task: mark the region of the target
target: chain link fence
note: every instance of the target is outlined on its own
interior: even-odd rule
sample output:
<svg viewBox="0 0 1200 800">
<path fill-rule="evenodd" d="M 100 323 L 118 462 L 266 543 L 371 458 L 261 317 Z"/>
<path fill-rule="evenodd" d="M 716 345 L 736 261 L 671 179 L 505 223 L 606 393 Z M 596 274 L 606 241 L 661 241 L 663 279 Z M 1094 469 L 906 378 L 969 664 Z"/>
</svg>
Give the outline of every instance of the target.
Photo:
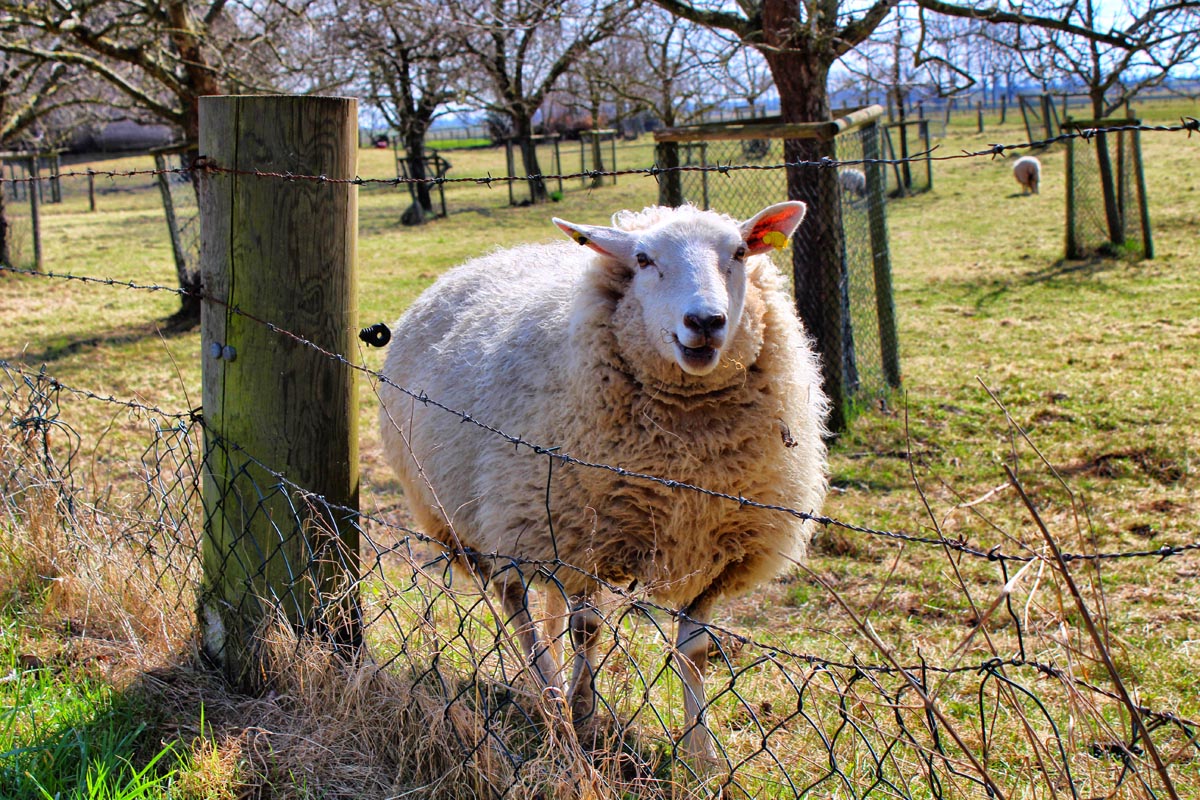
<svg viewBox="0 0 1200 800">
<path fill-rule="evenodd" d="M 1104 614 L 1134 597 L 1080 593 L 1076 581 L 1100 581 L 1099 564 L 1134 558 L 1147 565 L 1200 551 L 1200 542 L 1113 553 L 1060 553 L 1049 532 L 1006 533 L 983 527 L 999 544 L 879 529 L 823 517 L 816 524 L 906 547 L 895 554 L 960 581 L 963 595 L 942 612 L 963 632 L 939 651 L 909 647 L 906 627 L 879 633 L 825 576 L 793 571 L 775 589 L 815 591 L 828 599 L 817 612 L 798 608 L 785 624 L 754 623 L 752 632 L 707 624 L 709 675 L 702 722 L 718 744 L 712 764 L 687 758 L 679 742 L 687 733 L 674 630 L 682 617 L 633 587 L 608 585 L 598 610 L 601 632 L 595 715 L 573 720 L 557 693 L 544 691 L 513 636 L 494 590 L 512 579 L 540 578 L 541 592 L 522 593 L 531 615 L 557 630 L 553 647 L 568 653 L 572 646 L 555 609 L 565 602 L 559 579 L 581 567 L 555 559 L 534 563 L 501 553 L 474 554 L 446 545 L 409 526 L 393 497 L 363 492 L 361 507 L 340 505 L 295 482 L 296 463 L 271 463 L 209 429 L 199 411 L 176 413 L 70 386 L 43 372 L 0 361 L 0 534 L 31 550 L 31 530 L 59 537 L 64 555 L 37 575 L 51 581 L 107 579 L 155 613 L 129 620 L 156 619 L 175 648 L 186 649 L 196 638 L 195 612 L 217 580 L 236 584 L 255 617 L 273 625 L 246 638 L 261 643 L 265 679 L 296 671 L 295 686 L 314 674 L 299 660 L 325 646 L 338 670 L 365 669 L 370 680 L 338 683 L 324 701 L 340 708 L 378 691 L 395 698 L 388 714 L 371 717 L 371 730 L 392 745 L 387 778 L 365 777 L 340 796 L 461 798 L 606 797 L 856 797 L 939 798 L 1017 796 L 1172 797 L 1171 780 L 1195 786 L 1200 756 L 1196 721 L 1142 699 L 1154 687 L 1136 686 L 1131 699 L 1110 664 Z M 845 243 L 836 258 L 838 344 L 854 353 L 859 386 L 873 380 L 862 365 L 875 357 L 858 335 L 881 317 L 878 290 L 873 318 L 853 276 L 869 272 L 849 251 L 880 234 L 883 181 L 877 170 L 879 140 L 866 125 L 838 131 L 838 162 L 800 164 L 811 184 L 834 192 L 836 215 L 810 203 L 822 240 Z M 687 502 L 696 493 L 741 507 L 754 500 L 592 462 L 491 429 L 454 405 L 456 399 L 414 394 L 416 399 L 490 431 L 513 446 L 513 459 L 541 459 L 547 484 L 530 488 L 546 497 L 562 466 L 620 471 L 631 481 L 650 481 L 666 502 Z M 214 539 L 206 528 L 215 513 L 246 523 L 266 519 L 272 535 L 252 541 Z M 230 306 L 227 313 L 356 370 L 345 353 L 328 353 L 274 321 Z M 235 490 L 202 493 L 204 464 L 222 463 Z M 351 772 L 334 747 L 337 730 L 308 753 L 344 774 Z M 60 274 L 42 274 L 38 280 L 91 281 L 117 291 L 166 288 Z M 738 160 L 737 182 L 755 188 L 759 176 L 787 174 Z M 708 170 L 710 201 L 733 180 L 714 159 Z M 87 434 L 85 403 L 101 405 L 101 431 Z M 467 555 L 487 559 L 494 571 L 486 578 L 466 567 Z M 894 602 L 895 582 L 884 580 L 871 604 Z M 783 197 L 755 197 L 751 212 Z M 878 285 L 880 250 L 868 257 Z M 792 516 L 802 512 L 783 505 L 763 509 Z M 324 735 L 319 723 L 296 741 Z M 320 722 L 323 709 L 300 707 Z"/>
<path fill-rule="evenodd" d="M 419 795 L 434 798 L 528 798 L 549 796 L 794 798 L 816 796 L 927 798 L 1013 796 L 1035 784 L 1064 797 L 1133 796 L 1155 782 L 1142 732 L 1109 722 L 1129 712 L 1118 696 L 1070 665 L 1095 655 L 1081 630 L 1067 635 L 1030 617 L 1033 593 L 1015 571 L 1039 559 L 988 554 L 957 561 L 956 570 L 971 580 L 1009 587 L 1013 596 L 971 623 L 987 627 L 987 640 L 942 663 L 902 663 L 868 626 L 833 649 L 802 651 L 784 630 L 752 635 L 709 624 L 709 678 L 703 721 L 718 745 L 714 763 L 699 763 L 683 755 L 684 707 L 674 645 L 675 614 L 628 587 L 608 586 L 599 610 L 602 627 L 595 717 L 572 722 L 559 697 L 541 690 L 494 599 L 494 587 L 538 574 L 545 587 L 525 601 L 536 619 L 551 613 L 558 576 L 578 567 L 557 561 L 534 564 L 500 554 L 486 554 L 496 569 L 487 581 L 463 566 L 463 554 L 397 522 L 396 509 L 360 513 L 329 503 L 231 442 L 213 442 L 199 414 L 175 414 L 67 387 L 44 374 L 0 362 L 0 504 L 11 523 L 26 524 L 42 497 L 56 509 L 55 525 L 79 570 L 104 570 L 177 625 L 170 633 L 180 643 L 190 635 L 183 625 L 214 576 L 200 574 L 202 523 L 213 501 L 198 490 L 202 450 L 216 446 L 236 455 L 250 491 L 216 501 L 238 503 L 247 515 L 269 515 L 278 533 L 276 545 L 227 571 L 280 627 L 259 633 L 265 663 L 314 676 L 304 654 L 321 641 L 334 641 L 334 663 L 352 664 L 363 647 L 370 654 L 369 685 L 403 700 L 396 717 L 374 719 L 400 750 L 396 777 L 384 786 L 364 777 L 353 796 Z M 115 404 L 145 441 L 127 462 L 107 458 L 111 487 L 98 495 L 88 490 L 87 443 L 69 423 L 81 403 Z M 1138 705 L 1135 710 L 1162 750 L 1200 757 L 1193 721 Z M 352 514 L 361 541 L 355 553 L 320 546 L 322 521 Z M 279 562 L 277 548 L 298 554 L 287 576 L 266 576 L 264 564 Z M 347 578 L 339 585 L 311 577 L 334 561 Z M 1065 594 L 1068 577 L 1049 568 L 1040 580 Z M 353 628 L 362 634 L 352 649 L 339 632 Z M 571 651 L 560 623 L 556 650 Z M 355 702 L 351 692 L 333 703 Z"/>
<path fill-rule="evenodd" d="M 1125 254 L 1140 258 L 1153 258 L 1153 241 L 1146 195 L 1139 130 L 1135 129 L 1100 130 L 1085 140 L 1071 138 L 1066 141 L 1066 258 L 1078 259 L 1097 253 L 1111 255 Z M 1065 126 L 1071 129 L 1110 126 L 1137 126 L 1138 120 L 1114 120 L 1080 121 L 1068 120 Z"/>
</svg>

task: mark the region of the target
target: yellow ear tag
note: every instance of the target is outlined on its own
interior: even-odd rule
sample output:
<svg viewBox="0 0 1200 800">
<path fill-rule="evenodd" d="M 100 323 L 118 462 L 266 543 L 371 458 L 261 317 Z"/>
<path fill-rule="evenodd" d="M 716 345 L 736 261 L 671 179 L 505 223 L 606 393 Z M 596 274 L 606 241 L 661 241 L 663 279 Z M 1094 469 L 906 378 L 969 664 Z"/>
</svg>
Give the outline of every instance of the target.
<svg viewBox="0 0 1200 800">
<path fill-rule="evenodd" d="M 786 246 L 788 240 L 786 235 L 779 231 L 772 230 L 763 234 L 762 239 L 764 243 L 772 246 L 777 250 L 782 249 Z"/>
<path fill-rule="evenodd" d="M 573 239 L 580 245 L 586 246 L 589 242 L 588 237 L 576 230 L 572 230 L 570 233 Z"/>
</svg>

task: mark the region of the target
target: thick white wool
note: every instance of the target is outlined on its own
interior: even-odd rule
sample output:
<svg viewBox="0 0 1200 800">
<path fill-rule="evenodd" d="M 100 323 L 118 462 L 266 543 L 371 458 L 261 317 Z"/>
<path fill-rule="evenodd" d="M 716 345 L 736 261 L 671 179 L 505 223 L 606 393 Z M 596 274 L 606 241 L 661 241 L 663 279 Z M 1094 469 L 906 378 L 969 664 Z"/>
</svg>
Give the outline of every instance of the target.
<svg viewBox="0 0 1200 800">
<path fill-rule="evenodd" d="M 1041 166 L 1040 162 L 1035 156 L 1023 156 L 1014 162 L 1012 168 L 1014 177 L 1026 192 L 1038 193 L 1039 189 Z"/>
<path fill-rule="evenodd" d="M 565 240 L 498 251 L 446 272 L 397 322 L 383 372 L 391 381 L 470 414 L 483 423 L 582 460 L 608 464 L 763 502 L 818 513 L 827 487 L 823 422 L 827 407 L 813 350 L 794 313 L 781 275 L 766 255 L 744 258 L 744 306 L 713 371 L 701 376 L 688 373 L 659 353 L 666 330 L 647 330 L 642 297 L 631 290 L 639 268 Z M 386 456 L 400 477 L 419 530 L 480 553 L 538 560 L 558 558 L 579 569 L 560 569 L 555 577 L 571 596 L 589 593 L 597 588 L 589 573 L 622 586 L 635 579 L 662 602 L 683 608 L 697 599 L 745 591 L 775 574 L 805 552 L 812 526 L 788 514 L 760 509 L 599 469 L 554 462 L 384 385 L 380 420 Z M 651 269 L 670 270 L 670 258 L 707 258 L 695 241 L 741 241 L 736 221 L 708 211 L 656 208 L 613 215 L 616 228 L 645 233 L 638 246 L 661 255 Z"/>
</svg>

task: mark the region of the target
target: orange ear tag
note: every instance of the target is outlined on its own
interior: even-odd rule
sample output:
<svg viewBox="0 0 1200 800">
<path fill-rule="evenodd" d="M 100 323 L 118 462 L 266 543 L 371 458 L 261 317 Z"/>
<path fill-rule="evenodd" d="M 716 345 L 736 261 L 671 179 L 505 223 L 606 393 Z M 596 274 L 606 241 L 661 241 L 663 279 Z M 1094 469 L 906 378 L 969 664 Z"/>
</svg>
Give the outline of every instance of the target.
<svg viewBox="0 0 1200 800">
<path fill-rule="evenodd" d="M 788 237 L 781 232 L 772 230 L 765 233 L 761 237 L 763 242 L 773 247 L 777 250 L 782 249 L 787 245 Z"/>
</svg>

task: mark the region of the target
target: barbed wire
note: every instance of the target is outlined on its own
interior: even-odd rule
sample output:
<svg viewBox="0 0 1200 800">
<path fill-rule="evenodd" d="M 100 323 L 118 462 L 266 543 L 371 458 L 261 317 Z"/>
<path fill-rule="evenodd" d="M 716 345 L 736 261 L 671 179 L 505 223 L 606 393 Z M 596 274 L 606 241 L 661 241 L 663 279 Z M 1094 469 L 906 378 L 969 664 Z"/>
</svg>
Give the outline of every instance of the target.
<svg viewBox="0 0 1200 800">
<path fill-rule="evenodd" d="M 44 382 L 53 388 L 84 398 L 122 406 L 132 410 L 154 414 L 169 419 L 186 419 L 195 417 L 197 412 L 169 412 L 157 407 L 133 400 L 120 399 L 112 395 L 102 395 L 92 391 L 71 386 L 62 382 L 47 373 L 44 365 L 36 373 L 0 357 L 0 369 L 22 376 L 28 386 L 33 387 L 36 382 Z M 116 281 L 113 285 L 125 285 Z M 0 266 L 0 271 L 7 269 Z"/>
<path fill-rule="evenodd" d="M 948 667 L 924 663 L 897 666 L 831 659 L 794 650 L 774 642 L 764 641 L 713 622 L 700 622 L 705 628 L 739 644 L 756 647 L 772 658 L 781 656 L 817 667 L 887 675 L 930 673 L 948 676 L 971 673 L 993 673 L 1004 668 L 1030 668 L 1046 676 L 1087 689 L 1110 699 L 1117 699 L 1116 693 L 1079 678 L 1054 665 L 1020 656 L 1006 658 L 994 657 L 971 664 Z M 215 444 L 243 456 L 283 487 L 293 491 L 305 501 L 329 510 L 343 512 L 358 519 L 358 525 L 369 522 L 441 550 L 444 556 L 452 558 L 458 555 L 443 541 L 410 527 L 397 524 L 378 515 L 336 503 L 290 479 L 285 473 L 267 464 L 238 443 L 229 441 L 211 429 L 207 429 Z M 684 611 L 657 603 L 627 587 L 611 583 L 602 577 L 561 559 L 530 559 L 498 552 L 485 553 L 464 547 L 461 555 L 503 563 L 515 567 L 535 567 L 540 575 L 552 581 L 559 569 L 576 572 L 632 606 L 644 611 L 657 612 L 673 618 L 695 622 Z M 86 399 L 154 413 L 164 417 L 183 420 L 205 427 L 203 416 L 195 411 L 173 413 L 135 401 L 116 398 L 66 384 L 41 370 L 33 372 L 0 358 L 0 370 L 21 376 L 28 389 L 44 403 L 46 393 L 38 385 L 44 383 L 50 390 L 64 392 Z M 1147 706 L 1139 706 L 1139 711 L 1161 722 L 1200 728 L 1200 723 L 1171 712 L 1160 711 Z M 389 554 L 401 552 L 406 545 L 403 539 L 388 547 L 379 547 L 373 539 L 368 539 L 377 560 Z M 25 426 L 34 421 L 23 416 L 18 423 Z"/>
<path fill-rule="evenodd" d="M 121 178 L 165 175 L 190 175 L 196 171 L 273 179 L 282 181 L 378 186 L 471 184 L 490 187 L 495 183 L 519 183 L 540 180 L 544 181 L 639 176 L 656 178 L 671 173 L 711 173 L 727 175 L 738 171 L 773 171 L 797 168 L 833 168 L 874 164 L 888 166 L 929 161 L 947 161 L 983 157 L 1004 158 L 1009 151 L 1042 149 L 1071 140 L 1090 141 L 1101 133 L 1129 131 L 1186 133 L 1189 139 L 1192 133 L 1200 132 L 1200 119 L 1182 116 L 1178 125 L 1150 125 L 1144 124 L 1083 127 L 1048 138 L 1012 144 L 993 143 L 980 150 L 938 155 L 940 145 L 904 158 L 846 159 L 823 158 L 813 161 L 785 161 L 773 164 L 721 164 L 661 166 L 615 170 L 586 170 L 569 173 L 548 173 L 520 176 L 472 176 L 456 177 L 440 176 L 419 178 L 400 176 L 384 178 L 361 177 L 343 178 L 276 171 L 232 168 L 217 164 L 202 153 L 189 166 L 165 169 L 94 170 L 61 172 L 57 175 L 0 178 L 0 183 L 19 184 L 83 177 Z"/>
<path fill-rule="evenodd" d="M 781 791 L 800 798 L 830 778 L 850 786 L 858 779 L 893 785 L 883 774 L 884 759 L 873 754 L 862 777 L 850 762 L 839 764 L 835 752 L 848 744 L 838 744 L 845 735 L 871 749 L 874 737 L 887 734 L 862 706 L 852 712 L 846 703 L 880 703 L 883 710 L 889 709 L 905 748 L 911 749 L 922 760 L 934 759 L 950 776 L 987 788 L 987 775 L 983 773 L 984 782 L 956 766 L 957 755 L 940 742 L 940 729 L 954 735 L 945 725 L 920 712 L 921 705 L 910 693 L 941 695 L 946 677 L 979 675 L 980 725 L 996 709 L 985 709 L 982 700 L 989 681 L 1003 686 L 1036 705 L 1041 722 L 1053 732 L 1048 741 L 1057 748 L 1056 762 L 1066 781 L 1060 789 L 1070 788 L 1073 796 L 1079 796 L 1068 752 L 1064 749 L 1062 732 L 1043 691 L 1040 695 L 1023 685 L 1012 670 L 1028 670 L 1052 680 L 1070 694 L 1082 692 L 1116 703 L 1117 694 L 1075 674 L 1075 670 L 1042 660 L 1026 658 L 1023 641 L 1020 655 L 1007 657 L 995 655 L 973 663 L 947 666 L 928 663 L 923 657 L 916 663 L 871 664 L 856 657 L 851 660 L 824 657 L 736 631 L 724 625 L 705 623 L 702 627 L 710 638 L 723 678 L 704 707 L 715 711 L 720 698 L 728 698 L 736 713 L 744 714 L 759 731 L 761 742 L 748 752 L 736 753 L 718 740 L 719 752 L 728 764 L 728 774 L 720 778 L 724 786 L 742 787 L 742 782 L 763 779 L 777 781 Z M 450 641 L 461 638 L 463 622 L 480 608 L 475 592 L 482 595 L 490 588 L 486 580 L 467 593 L 440 583 L 427 572 L 430 565 L 439 561 L 447 565 L 455 556 L 448 545 L 404 526 L 397 526 L 372 514 L 354 512 L 356 526 L 368 522 L 405 534 L 405 539 L 381 547 L 377 536 L 363 537 L 379 563 L 388 553 L 411 559 L 408 536 L 437 547 L 443 555 L 414 567 L 414 580 L 420 575 L 433 582 L 434 596 L 420 595 L 426 608 L 440 596 L 448 597 L 457 610 L 459 631 Z M 652 601 L 625 587 L 617 586 L 561 560 L 532 561 L 500 555 L 498 559 L 510 561 L 490 577 L 492 582 L 499 581 L 505 568 L 536 567 L 552 592 L 557 570 L 570 568 L 588 576 L 613 594 L 624 608 L 607 615 L 605 627 L 614 631 L 630 613 L 650 624 L 659 641 L 670 642 L 669 631 L 654 616 L 683 620 L 688 616 Z M 270 477 L 265 483 L 256 479 L 252 495 L 263 499 L 293 493 L 298 497 L 285 503 L 293 515 L 303 508 L 319 508 L 327 512 L 345 509 L 302 487 L 237 444 L 206 430 L 206 453 L 209 447 L 229 447 Z M 806 778 L 808 785 L 792 782 L 802 774 L 792 765 L 780 761 L 779 738 L 794 735 L 790 721 L 809 727 L 821 737 L 829 762 L 828 768 Z M 68 386 L 41 371 L 18 370 L 31 392 L 31 412 L 59 417 L 56 394 L 64 391 L 95 402 L 137 403 L 111 399 L 97 393 Z M 1084 750 L 1097 760 L 1114 759 L 1121 764 L 1121 772 L 1111 779 L 1120 787 L 1127 774 L 1136 775 L 1133 759 L 1142 752 L 1137 735 L 1130 739 L 1114 730 L 1107 735 L 1097 730 L 1098 738 L 1083 741 Z M 629 661 L 648 694 L 633 702 L 652 713 L 654 721 L 670 737 L 670 726 L 647 692 L 670 670 L 670 658 L 659 668 L 618 640 L 612 652 Z M 1171 726 L 1190 749 L 1200 724 L 1184 715 L 1139 703 L 1134 708 L 1147 722 L 1149 731 Z M 518 769 L 523 757 L 498 731 L 487 725 L 483 731 L 465 739 L 456 733 L 463 760 L 474 759 L 487 739 L 493 741 Z M 770 708 L 771 696 L 760 707 L 755 696 L 756 674 L 778 674 L 795 695 L 795 707 Z M 829 699 L 823 701 L 838 709 L 834 717 L 807 708 L 816 705 L 821 682 L 828 682 Z M 530 713 L 516 706 L 513 697 L 496 698 L 497 708 L 510 708 L 532 726 L 538 723 Z M 495 641 L 467 654 L 473 664 L 479 664 L 499 646 Z M 775 777 L 757 775 L 752 766 L 752 759 L 766 758 Z M 460 689 L 450 689 L 446 710 L 472 685 L 467 683 Z M 505 797 L 517 783 L 516 778 L 504 789 L 491 785 L 495 797 Z M 862 682 L 878 695 L 872 700 L 853 688 Z M 931 797 L 958 796 L 944 787 L 934 787 Z M 608 711 L 616 716 L 618 699 L 603 698 Z M 893 786 L 896 796 L 913 797 L 910 787 Z M 173 431 L 182 442 L 194 439 L 189 430 Z M 696 778 L 702 777 L 688 764 L 680 766 Z M 354 583 L 369 576 L 376 567 L 368 567 Z M 192 424 L 203 427 L 203 417 L 192 416 Z M 882 678 L 901 679 L 891 688 Z M 986 735 L 983 747 L 987 753 L 992 735 Z M 379 667 L 387 667 L 393 659 L 385 658 Z M 200 471 L 196 468 L 189 473 L 193 481 Z M 8 363 L 0 363 L 0 370 L 10 370 Z M 59 471 L 63 478 L 68 477 L 69 469 Z M 12 411 L 12 397 L 4 405 Z M 926 769 L 932 771 L 935 765 L 927 762 Z M 737 728 L 736 717 L 728 723 Z M 236 473 L 248 474 L 242 466 Z M 392 591 L 404 591 L 403 584 Z M 1018 627 L 1017 637 L 1025 636 Z"/>
<path fill-rule="evenodd" d="M 627 469 L 619 466 L 576 458 L 558 447 L 540 444 L 508 432 L 477 418 L 471 413 L 429 397 L 427 393 L 400 386 L 381 372 L 352 361 L 344 355 L 329 350 L 302 336 L 207 294 L 175 288 L 140 284 L 110 279 L 0 267 L 0 272 L 6 271 L 44 278 L 58 278 L 108 286 L 156 291 L 167 290 L 198 297 L 221 305 L 233 313 L 256 323 L 342 366 L 359 372 L 402 393 L 423 405 L 437 408 L 502 439 L 516 448 L 524 447 L 534 454 L 554 459 L 560 463 L 609 472 L 622 477 L 735 503 L 740 507 L 771 511 L 820 525 L 900 542 L 946 548 L 964 555 L 989 561 L 1022 564 L 1041 558 L 1031 546 L 1029 556 L 1004 553 L 999 544 L 987 549 L 972 546 L 964 540 L 869 527 L 779 504 L 763 503 L 739 494 L 735 495 L 673 479 Z M 1137 558 L 1155 558 L 1162 560 L 1200 550 L 1200 540 L 1184 544 L 1163 546 L 1149 550 L 1114 551 L 1095 553 L 1062 553 L 1064 562 L 1098 562 Z M 199 410 L 176 415 L 135 402 L 124 402 L 128 406 L 176 418 L 201 416 Z M 98 400 L 106 400 L 102 396 L 81 390 L 76 393 Z M 481 554 L 489 558 L 496 554 Z"/>
</svg>

